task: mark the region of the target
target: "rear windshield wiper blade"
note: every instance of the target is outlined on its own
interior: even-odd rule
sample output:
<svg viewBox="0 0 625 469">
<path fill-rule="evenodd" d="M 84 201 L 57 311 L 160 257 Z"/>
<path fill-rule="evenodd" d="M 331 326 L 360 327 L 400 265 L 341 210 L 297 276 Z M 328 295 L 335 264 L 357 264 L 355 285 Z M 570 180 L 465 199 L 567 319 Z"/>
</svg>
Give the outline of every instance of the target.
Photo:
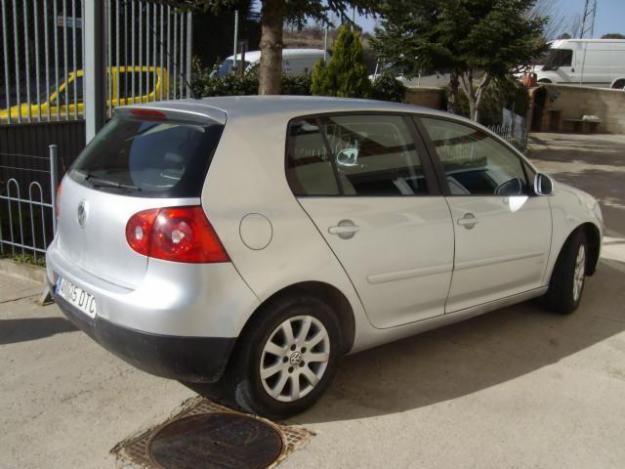
<svg viewBox="0 0 625 469">
<path fill-rule="evenodd" d="M 97 187 L 109 187 L 127 190 L 141 191 L 142 189 L 139 187 L 134 185 L 121 183 L 97 177 L 90 173 L 87 173 L 84 178 L 84 181 L 88 181 L 92 186 Z"/>
</svg>

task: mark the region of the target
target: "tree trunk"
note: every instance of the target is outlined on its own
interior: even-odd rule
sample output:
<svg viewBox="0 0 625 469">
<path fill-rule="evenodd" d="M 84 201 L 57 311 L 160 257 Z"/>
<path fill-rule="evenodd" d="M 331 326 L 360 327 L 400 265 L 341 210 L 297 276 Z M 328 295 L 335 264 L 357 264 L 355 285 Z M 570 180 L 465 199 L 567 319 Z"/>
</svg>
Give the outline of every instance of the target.
<svg viewBox="0 0 625 469">
<path fill-rule="evenodd" d="M 455 114 L 457 110 L 458 101 L 459 85 L 459 79 L 458 75 L 456 71 L 451 71 L 448 85 L 447 102 L 447 111 Z"/>
<path fill-rule="evenodd" d="M 261 12 L 261 40 L 260 44 L 261 56 L 259 74 L 259 89 L 258 91 L 260 95 L 271 95 L 280 94 L 281 88 L 283 33 L 284 5 L 283 0 L 263 0 Z"/>
</svg>

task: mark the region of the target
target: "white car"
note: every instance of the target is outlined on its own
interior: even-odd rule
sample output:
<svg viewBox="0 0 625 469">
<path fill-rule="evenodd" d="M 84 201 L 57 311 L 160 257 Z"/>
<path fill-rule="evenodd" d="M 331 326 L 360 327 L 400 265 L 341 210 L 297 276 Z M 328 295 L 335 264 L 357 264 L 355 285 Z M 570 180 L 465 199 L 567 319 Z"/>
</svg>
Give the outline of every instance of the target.
<svg viewBox="0 0 625 469">
<path fill-rule="evenodd" d="M 329 52 L 319 49 L 283 49 L 282 54 L 282 69 L 284 74 L 291 75 L 302 75 L 312 73 L 313 68 L 316 63 L 321 60 L 326 60 L 330 56 Z M 242 60 L 245 62 L 243 66 L 245 72 L 249 71 L 260 64 L 261 51 L 249 51 L 244 54 L 238 53 L 235 60 L 235 56 L 233 55 L 225 59 L 214 73 L 218 76 L 224 76 L 235 71 Z"/>
<path fill-rule="evenodd" d="M 429 109 L 377 101 L 313 97 L 253 96 L 160 102 L 120 109 L 87 147 L 63 179 L 59 194 L 57 234 L 47 253 L 47 275 L 57 303 L 69 319 L 105 347 L 136 366 L 157 375 L 189 381 L 221 382 L 245 409 L 275 418 L 290 415 L 310 407 L 328 387 L 340 357 L 538 296 L 552 310 L 570 314 L 580 304 L 585 278 L 595 271 L 601 246 L 602 216 L 596 199 L 538 172 L 523 155 L 488 130 L 466 119 Z"/>
<path fill-rule="evenodd" d="M 564 39 L 550 42 L 550 48 L 543 60 L 543 64 L 534 67 L 533 71 L 537 76 L 538 83 L 571 84 L 619 89 L 625 89 L 625 40 L 611 39 Z"/>
</svg>

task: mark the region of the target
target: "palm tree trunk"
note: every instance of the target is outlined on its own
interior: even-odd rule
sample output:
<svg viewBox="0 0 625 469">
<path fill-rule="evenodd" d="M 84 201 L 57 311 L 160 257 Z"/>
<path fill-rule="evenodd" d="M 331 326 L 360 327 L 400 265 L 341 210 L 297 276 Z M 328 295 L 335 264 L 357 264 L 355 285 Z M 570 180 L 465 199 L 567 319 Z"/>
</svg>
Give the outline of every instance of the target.
<svg viewBox="0 0 625 469">
<path fill-rule="evenodd" d="M 260 95 L 271 95 L 280 94 L 281 88 L 283 33 L 284 5 L 283 0 L 263 0 L 261 12 L 261 40 L 260 44 L 261 56 L 259 74 L 259 89 L 258 91 Z"/>
</svg>

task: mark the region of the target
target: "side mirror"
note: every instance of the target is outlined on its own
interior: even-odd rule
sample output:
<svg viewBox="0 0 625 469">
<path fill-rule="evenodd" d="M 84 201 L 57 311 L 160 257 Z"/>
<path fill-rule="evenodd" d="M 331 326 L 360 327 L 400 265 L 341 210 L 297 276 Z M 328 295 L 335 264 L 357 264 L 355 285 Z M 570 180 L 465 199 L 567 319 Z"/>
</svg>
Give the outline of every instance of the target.
<svg viewBox="0 0 625 469">
<path fill-rule="evenodd" d="M 534 180 L 534 191 L 536 195 L 546 196 L 551 194 L 553 190 L 553 183 L 550 177 L 542 173 L 536 173 Z"/>
</svg>

